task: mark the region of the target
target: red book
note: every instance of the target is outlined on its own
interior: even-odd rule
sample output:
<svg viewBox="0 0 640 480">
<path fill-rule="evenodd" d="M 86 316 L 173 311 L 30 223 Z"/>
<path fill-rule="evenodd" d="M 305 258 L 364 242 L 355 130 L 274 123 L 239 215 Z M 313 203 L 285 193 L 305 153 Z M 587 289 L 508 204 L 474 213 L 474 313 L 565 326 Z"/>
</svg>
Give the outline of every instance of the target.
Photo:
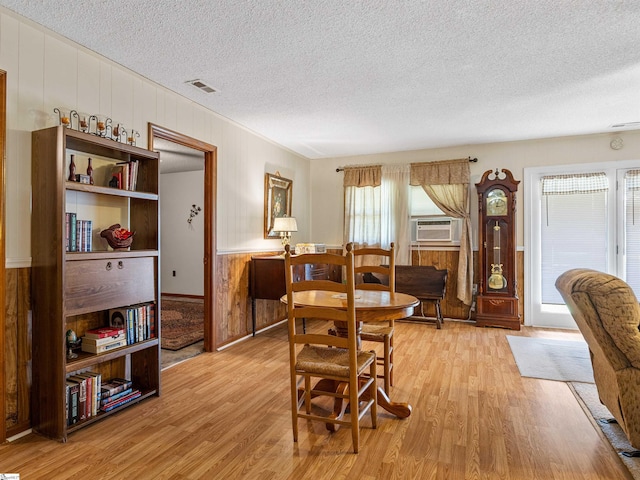
<svg viewBox="0 0 640 480">
<path fill-rule="evenodd" d="M 87 330 L 84 336 L 88 338 L 98 339 L 110 337 L 116 337 L 125 333 L 124 328 L 114 327 L 102 327 L 104 328 L 99 328 Z"/>
</svg>

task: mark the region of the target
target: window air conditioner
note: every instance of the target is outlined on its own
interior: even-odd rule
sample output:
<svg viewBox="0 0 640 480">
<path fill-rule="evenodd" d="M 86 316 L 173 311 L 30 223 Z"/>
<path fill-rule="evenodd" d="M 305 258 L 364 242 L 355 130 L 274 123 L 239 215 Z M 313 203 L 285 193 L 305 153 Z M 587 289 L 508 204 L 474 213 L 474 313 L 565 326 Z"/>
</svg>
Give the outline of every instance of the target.
<svg viewBox="0 0 640 480">
<path fill-rule="evenodd" d="M 437 241 L 441 242 L 452 241 L 452 219 L 448 218 L 444 219 L 437 219 L 420 219 L 416 220 L 415 225 L 416 231 L 415 235 L 416 241 L 421 242 Z"/>
</svg>

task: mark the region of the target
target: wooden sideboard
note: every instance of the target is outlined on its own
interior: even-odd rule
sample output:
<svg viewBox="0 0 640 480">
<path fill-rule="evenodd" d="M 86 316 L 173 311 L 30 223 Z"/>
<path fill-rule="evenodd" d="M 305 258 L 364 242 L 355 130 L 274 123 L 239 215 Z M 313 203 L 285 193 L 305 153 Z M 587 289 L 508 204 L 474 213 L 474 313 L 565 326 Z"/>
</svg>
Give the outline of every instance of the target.
<svg viewBox="0 0 640 480">
<path fill-rule="evenodd" d="M 267 256 L 252 256 L 250 265 L 249 288 L 249 294 L 252 304 L 252 336 L 256 333 L 256 299 L 279 300 L 286 292 L 284 256 L 280 255 L 269 255 Z M 303 279 L 326 279 L 341 282 L 342 273 L 339 269 L 319 264 L 294 267 L 294 281 L 299 281 Z"/>
</svg>

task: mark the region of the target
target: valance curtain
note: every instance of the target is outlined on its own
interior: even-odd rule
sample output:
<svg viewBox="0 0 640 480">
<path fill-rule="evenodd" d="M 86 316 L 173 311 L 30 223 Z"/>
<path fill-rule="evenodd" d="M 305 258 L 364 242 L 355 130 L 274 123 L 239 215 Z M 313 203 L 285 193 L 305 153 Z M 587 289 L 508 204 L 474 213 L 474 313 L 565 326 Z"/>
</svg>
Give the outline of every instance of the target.
<svg viewBox="0 0 640 480">
<path fill-rule="evenodd" d="M 469 182 L 470 176 L 468 159 L 411 164 L 410 182 L 411 186 L 421 186 L 430 198 L 443 212 L 452 217 L 462 219 L 462 223 L 457 280 L 457 298 L 467 305 L 472 305 L 473 263 L 471 237 L 472 232 L 469 207 Z"/>
<path fill-rule="evenodd" d="M 382 168 L 379 164 L 375 166 L 349 167 L 344 167 L 344 177 L 343 181 L 345 198 L 344 205 L 344 214 L 343 245 L 353 241 L 357 245 L 381 246 L 380 221 L 381 202 L 380 197 L 382 173 Z"/>
<path fill-rule="evenodd" d="M 410 170 L 408 165 L 346 167 L 344 171 L 345 213 L 344 243 L 353 242 L 355 247 L 365 246 L 378 246 L 389 249 L 391 242 L 395 242 L 396 264 L 410 264 L 410 232 L 408 219 L 409 215 L 409 180 Z"/>
</svg>

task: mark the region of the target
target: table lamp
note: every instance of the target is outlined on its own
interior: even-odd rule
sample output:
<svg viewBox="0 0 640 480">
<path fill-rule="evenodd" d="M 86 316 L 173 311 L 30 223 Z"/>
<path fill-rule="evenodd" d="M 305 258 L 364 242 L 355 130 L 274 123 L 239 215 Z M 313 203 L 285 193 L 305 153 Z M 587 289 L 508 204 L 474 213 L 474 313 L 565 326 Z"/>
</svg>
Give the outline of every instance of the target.
<svg viewBox="0 0 640 480">
<path fill-rule="evenodd" d="M 280 234 L 282 245 L 284 247 L 290 243 L 291 236 L 291 232 L 297 232 L 297 226 L 296 219 L 292 217 L 277 217 L 274 219 L 273 232 L 279 232 Z"/>
</svg>

